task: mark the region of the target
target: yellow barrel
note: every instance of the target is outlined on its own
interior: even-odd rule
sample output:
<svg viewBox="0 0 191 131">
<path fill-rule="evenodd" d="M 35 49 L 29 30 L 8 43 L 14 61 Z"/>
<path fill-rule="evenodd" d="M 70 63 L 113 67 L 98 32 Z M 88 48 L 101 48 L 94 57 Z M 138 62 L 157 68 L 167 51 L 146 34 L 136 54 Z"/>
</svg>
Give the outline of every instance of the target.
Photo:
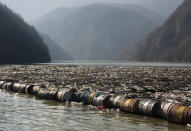
<svg viewBox="0 0 191 131">
<path fill-rule="evenodd" d="M 183 114 L 186 107 L 185 106 L 181 106 L 176 110 L 174 118 L 174 122 L 179 123 L 184 123 L 183 120 Z"/>
<path fill-rule="evenodd" d="M 88 97 L 88 104 L 92 104 L 93 102 L 93 98 L 96 93 L 97 92 L 92 92 Z"/>
<path fill-rule="evenodd" d="M 133 99 L 126 99 L 124 103 L 121 108 L 122 108 L 122 111 L 128 112 L 128 108 L 130 103 Z"/>
</svg>

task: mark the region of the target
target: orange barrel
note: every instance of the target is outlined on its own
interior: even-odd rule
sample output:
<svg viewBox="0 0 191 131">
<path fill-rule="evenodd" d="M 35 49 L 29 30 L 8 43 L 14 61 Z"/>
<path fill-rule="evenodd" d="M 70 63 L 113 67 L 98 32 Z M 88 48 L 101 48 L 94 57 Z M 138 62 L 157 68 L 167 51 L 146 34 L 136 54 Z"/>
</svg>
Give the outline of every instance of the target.
<svg viewBox="0 0 191 131">
<path fill-rule="evenodd" d="M 0 90 L 2 88 L 5 82 L 6 81 L 0 81 Z"/>
<path fill-rule="evenodd" d="M 176 104 L 169 110 L 168 117 L 168 121 L 170 122 L 174 122 L 174 118 L 177 110 L 180 106 Z"/>
<path fill-rule="evenodd" d="M 185 106 L 181 106 L 176 110 L 175 115 L 173 121 L 173 122 L 181 124 L 184 124 L 183 117 L 184 110 L 187 108 Z"/>
<path fill-rule="evenodd" d="M 130 103 L 133 99 L 128 99 L 126 98 L 122 100 L 120 104 L 120 110 L 126 112 L 128 112 L 128 107 Z"/>
<path fill-rule="evenodd" d="M 11 90 L 12 90 L 13 84 L 14 83 L 9 82 L 5 82 L 2 87 L 2 89 Z"/>
<path fill-rule="evenodd" d="M 88 105 L 90 104 L 93 104 L 93 98 L 96 93 L 97 92 L 92 92 L 88 97 L 88 103 L 87 101 Z"/>
<path fill-rule="evenodd" d="M 66 102 L 67 101 L 71 101 L 71 99 L 73 95 L 77 90 L 74 88 L 71 89 L 67 88 L 62 88 L 61 90 L 60 88 L 57 94 L 56 99 L 59 101 Z"/>
<path fill-rule="evenodd" d="M 14 85 L 13 83 L 13 88 L 11 89 L 15 92 L 21 93 L 25 93 L 25 89 L 26 85 L 24 84 L 15 83 Z"/>
<path fill-rule="evenodd" d="M 133 99 L 129 105 L 128 108 L 128 112 L 131 113 L 137 113 L 138 111 L 138 106 L 140 102 L 141 101 L 137 99 Z"/>
<path fill-rule="evenodd" d="M 104 94 L 106 95 L 102 95 L 98 103 L 99 106 L 103 106 L 107 108 L 108 106 L 109 108 L 109 100 L 111 96 L 112 95 Z"/>
<path fill-rule="evenodd" d="M 28 94 L 32 94 L 33 86 L 35 85 L 27 85 L 25 88 L 25 93 Z"/>
</svg>

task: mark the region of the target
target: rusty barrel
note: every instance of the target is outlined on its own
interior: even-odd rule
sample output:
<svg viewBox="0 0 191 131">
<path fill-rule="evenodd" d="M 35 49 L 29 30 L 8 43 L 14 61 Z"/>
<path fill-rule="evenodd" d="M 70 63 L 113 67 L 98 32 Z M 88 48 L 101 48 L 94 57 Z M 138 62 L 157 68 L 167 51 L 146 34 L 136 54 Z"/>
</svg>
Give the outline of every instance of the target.
<svg viewBox="0 0 191 131">
<path fill-rule="evenodd" d="M 73 100 L 72 99 L 73 94 L 77 91 L 75 88 L 69 89 L 71 88 L 62 88 L 61 90 L 60 88 L 57 94 L 57 97 L 56 97 L 58 101 L 64 102 L 69 101 Z"/>
<path fill-rule="evenodd" d="M 183 123 L 186 124 L 191 124 L 191 107 L 186 107 L 183 113 L 183 117 L 182 120 L 183 118 Z"/>
<path fill-rule="evenodd" d="M 180 106 L 176 104 L 169 110 L 168 117 L 169 118 L 167 118 L 169 122 L 174 122 L 174 118 L 176 113 L 176 111 Z"/>
<path fill-rule="evenodd" d="M 141 101 L 137 99 L 133 99 L 129 105 L 128 108 L 128 112 L 131 113 L 137 113 L 138 111 L 138 106 L 140 102 Z"/>
<path fill-rule="evenodd" d="M 174 105 L 175 107 L 175 104 L 166 102 L 161 102 L 160 107 L 160 111 L 158 115 L 163 118 L 166 119 L 168 119 L 168 116 L 169 112 Z"/>
<path fill-rule="evenodd" d="M 130 99 L 126 98 L 122 100 L 120 104 L 120 107 L 119 107 L 121 111 L 128 112 L 129 105 L 133 100 L 134 99 Z"/>
<path fill-rule="evenodd" d="M 113 102 L 112 103 L 114 108 L 120 108 L 120 104 L 122 100 L 126 98 L 126 96 L 116 96 L 113 100 Z"/>
<path fill-rule="evenodd" d="M 12 89 L 12 91 L 19 93 L 25 93 L 25 89 L 26 85 L 24 84 L 14 83 Z"/>
</svg>

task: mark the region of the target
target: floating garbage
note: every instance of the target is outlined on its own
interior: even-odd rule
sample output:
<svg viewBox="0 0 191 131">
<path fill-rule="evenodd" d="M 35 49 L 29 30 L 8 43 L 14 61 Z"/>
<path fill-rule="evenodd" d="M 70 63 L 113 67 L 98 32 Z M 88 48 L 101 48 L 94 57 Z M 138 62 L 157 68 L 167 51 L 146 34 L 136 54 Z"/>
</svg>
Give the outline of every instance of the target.
<svg viewBox="0 0 191 131">
<path fill-rule="evenodd" d="M 174 123 L 185 124 L 191 124 L 191 102 L 191 81 L 190 76 L 191 72 L 191 68 L 169 67 L 138 67 L 116 66 L 75 66 L 67 65 L 63 66 L 35 65 L 10 65 L 8 66 L 1 66 L 0 71 L 1 72 L 0 77 L 1 78 L 0 85 L 0 89 L 21 93 L 30 94 L 42 99 L 54 100 L 62 102 L 70 101 L 73 102 L 79 102 L 86 106 L 90 106 L 93 105 L 95 109 L 104 110 L 108 108 L 112 110 L 121 109 L 119 110 L 128 113 L 132 113 L 162 118 Z"/>
</svg>

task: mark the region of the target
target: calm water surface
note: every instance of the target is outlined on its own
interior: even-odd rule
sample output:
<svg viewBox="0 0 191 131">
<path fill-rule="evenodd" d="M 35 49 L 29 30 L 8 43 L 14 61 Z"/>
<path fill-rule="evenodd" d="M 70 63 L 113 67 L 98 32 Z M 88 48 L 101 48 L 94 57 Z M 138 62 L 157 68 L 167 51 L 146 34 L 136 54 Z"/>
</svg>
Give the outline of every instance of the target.
<svg viewBox="0 0 191 131">
<path fill-rule="evenodd" d="M 34 97 L 20 94 L 15 94 L 3 91 L 0 91 L 0 130 L 7 131 L 26 131 L 30 130 L 39 131 L 44 131 L 51 130 L 49 131 L 64 130 L 80 130 L 78 131 L 87 130 L 101 130 L 99 131 L 108 130 L 117 130 L 122 131 L 124 130 L 133 131 L 180 131 L 191 130 L 191 127 L 190 127 L 168 123 L 167 121 L 150 117 L 145 117 L 137 115 L 125 114 L 104 113 L 104 112 L 86 110 L 83 106 L 77 105 L 65 105 L 67 104 L 52 101 L 40 100 Z"/>
</svg>

